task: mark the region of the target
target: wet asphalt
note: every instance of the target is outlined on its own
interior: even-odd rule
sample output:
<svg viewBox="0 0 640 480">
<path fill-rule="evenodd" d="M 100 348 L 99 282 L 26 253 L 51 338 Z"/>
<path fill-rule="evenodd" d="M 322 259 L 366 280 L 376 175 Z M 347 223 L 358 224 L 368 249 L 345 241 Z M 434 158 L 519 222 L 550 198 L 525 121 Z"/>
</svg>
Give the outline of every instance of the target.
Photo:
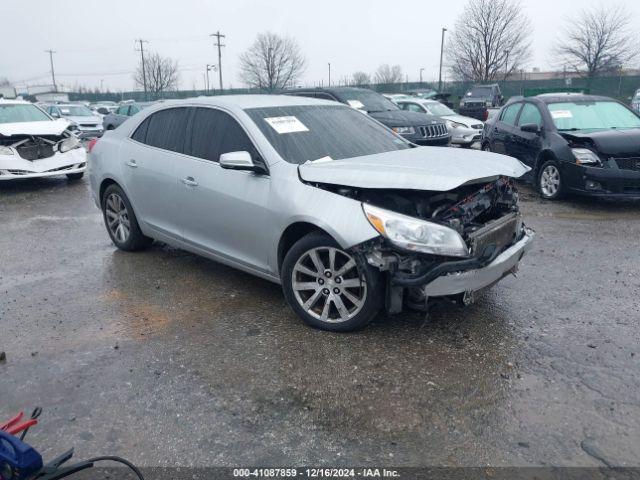
<svg viewBox="0 0 640 480">
<path fill-rule="evenodd" d="M 27 438 L 47 459 L 74 445 L 77 459 L 99 454 L 122 454 L 140 466 L 301 465 L 494 465 L 569 465 L 573 466 L 640 465 L 640 203 L 616 203 L 574 199 L 559 203 L 545 202 L 523 187 L 522 207 L 527 223 L 537 231 L 536 245 L 522 263 L 518 278 L 508 277 L 470 307 L 440 306 L 427 319 L 416 313 L 379 318 L 366 330 L 351 334 L 330 334 L 305 327 L 288 309 L 278 286 L 193 255 L 158 244 L 141 253 L 118 252 L 109 240 L 86 180 L 70 184 L 63 178 L 0 184 L 0 349 L 8 357 L 0 366 L 0 419 L 40 404 L 45 409 L 41 422 Z"/>
</svg>

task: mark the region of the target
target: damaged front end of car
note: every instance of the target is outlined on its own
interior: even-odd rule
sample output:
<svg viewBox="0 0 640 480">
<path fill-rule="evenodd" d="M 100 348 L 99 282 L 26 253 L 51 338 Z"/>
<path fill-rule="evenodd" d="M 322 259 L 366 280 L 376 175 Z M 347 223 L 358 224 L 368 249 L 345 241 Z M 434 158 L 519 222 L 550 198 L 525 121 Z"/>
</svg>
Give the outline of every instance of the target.
<svg viewBox="0 0 640 480">
<path fill-rule="evenodd" d="M 361 201 L 365 215 L 380 236 L 351 248 L 356 258 L 382 271 L 387 280 L 385 305 L 388 313 L 398 313 L 405 306 L 415 309 L 426 309 L 430 299 L 449 299 L 467 304 L 473 302 L 477 294 L 517 270 L 519 261 L 531 245 L 535 233 L 523 224 L 518 205 L 518 194 L 514 179 L 502 176 L 486 183 L 468 183 L 449 191 L 431 191 L 388 189 L 360 189 L 349 187 L 324 186 L 336 193 Z"/>
<path fill-rule="evenodd" d="M 67 129 L 60 132 L 45 132 L 41 134 L 29 133 L 16 133 L 9 135 L 0 134 L 0 180 L 8 180 L 18 178 L 28 178 L 50 176 L 65 174 L 76 174 L 84 171 L 86 167 L 86 154 L 78 137 L 71 131 Z"/>
</svg>

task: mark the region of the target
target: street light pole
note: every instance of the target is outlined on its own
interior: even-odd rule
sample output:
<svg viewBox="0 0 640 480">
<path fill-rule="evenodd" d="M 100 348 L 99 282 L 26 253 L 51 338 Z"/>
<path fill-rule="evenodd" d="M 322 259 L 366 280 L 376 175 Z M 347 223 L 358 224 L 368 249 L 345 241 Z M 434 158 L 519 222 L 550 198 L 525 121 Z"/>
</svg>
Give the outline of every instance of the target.
<svg viewBox="0 0 640 480">
<path fill-rule="evenodd" d="M 49 53 L 50 59 L 51 74 L 52 78 L 53 88 L 54 92 L 57 92 L 57 86 L 55 78 L 54 66 L 53 61 L 53 54 L 56 53 L 54 50 L 48 49 L 50 50 L 45 50 L 45 52 Z"/>
<path fill-rule="evenodd" d="M 420 84 L 424 83 L 423 82 L 423 71 L 425 70 L 424 68 L 420 68 L 419 75 L 420 80 Z"/>
<path fill-rule="evenodd" d="M 438 91 L 441 92 L 442 88 L 442 74 L 443 52 L 444 44 L 445 32 L 448 30 L 447 29 L 443 27 L 442 29 L 440 58 L 439 71 Z"/>
<path fill-rule="evenodd" d="M 330 88 L 331 84 L 331 64 L 332 63 L 328 62 L 328 85 Z"/>
</svg>

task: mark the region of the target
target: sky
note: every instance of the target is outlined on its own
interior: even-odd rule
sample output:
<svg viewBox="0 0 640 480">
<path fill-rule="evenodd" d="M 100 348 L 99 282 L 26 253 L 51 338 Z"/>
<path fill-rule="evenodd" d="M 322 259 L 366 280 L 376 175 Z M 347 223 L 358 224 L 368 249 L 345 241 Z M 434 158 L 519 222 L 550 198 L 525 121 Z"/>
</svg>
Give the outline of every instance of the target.
<svg viewBox="0 0 640 480">
<path fill-rule="evenodd" d="M 299 0 L 108 0 L 86 0 L 82 2 L 63 0 L 0 0 L 0 15 L 4 21 L 1 30 L 0 75 L 17 84 L 51 84 L 48 48 L 56 51 L 53 57 L 57 83 L 69 87 L 77 84 L 117 91 L 134 89 L 133 73 L 140 57 L 135 40 L 142 38 L 146 49 L 177 60 L 180 70 L 180 89 L 204 88 L 204 73 L 206 64 L 217 64 L 217 54 L 210 34 L 218 30 L 226 36 L 221 55 L 224 87 L 244 87 L 238 76 L 238 56 L 251 45 L 258 32 L 270 31 L 295 38 L 307 59 L 307 70 L 300 83 L 305 85 L 326 84 L 330 62 L 332 82 L 338 81 L 359 70 L 371 73 L 382 63 L 399 64 L 410 81 L 417 81 L 422 67 L 424 81 L 437 80 L 442 27 L 453 29 L 456 17 L 463 11 L 466 0 L 406 0 L 396 3 L 385 0 L 325 0 L 318 2 Z M 533 26 L 533 55 L 528 68 L 552 69 L 556 61 L 549 51 L 565 23 L 578 8 L 601 4 L 604 0 L 523 0 L 522 5 Z M 617 0 L 627 7 L 637 24 L 640 19 L 640 2 L 636 0 Z M 211 86 L 218 88 L 217 73 L 211 72 Z"/>
</svg>

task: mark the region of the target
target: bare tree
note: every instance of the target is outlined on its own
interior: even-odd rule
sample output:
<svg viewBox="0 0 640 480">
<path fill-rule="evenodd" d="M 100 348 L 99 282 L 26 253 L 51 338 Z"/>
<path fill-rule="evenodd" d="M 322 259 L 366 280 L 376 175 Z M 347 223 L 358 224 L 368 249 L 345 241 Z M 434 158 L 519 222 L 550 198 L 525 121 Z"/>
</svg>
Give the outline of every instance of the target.
<svg viewBox="0 0 640 480">
<path fill-rule="evenodd" d="M 520 0 L 469 0 L 462 14 L 458 17 L 447 48 L 447 58 L 450 70 L 454 77 L 464 80 L 478 82 L 494 81 L 500 78 L 506 78 L 512 73 L 519 70 L 529 59 L 531 50 L 530 45 L 531 28 L 529 19 L 524 15 Z"/>
<path fill-rule="evenodd" d="M 384 84 L 401 83 L 403 79 L 402 69 L 400 65 L 391 66 L 387 64 L 383 64 L 378 67 L 375 73 L 375 80 L 377 84 Z"/>
<path fill-rule="evenodd" d="M 624 64 L 636 58 L 640 46 L 636 40 L 636 34 L 632 26 L 632 15 L 621 5 L 603 5 L 584 10 L 577 16 L 567 20 L 568 24 L 564 32 L 563 38 L 555 45 L 554 50 L 564 64 L 577 72 L 581 72 L 590 79 L 604 72 L 608 72 L 619 69 Z"/>
<path fill-rule="evenodd" d="M 365 72 L 361 71 L 356 71 L 352 76 L 351 80 L 351 84 L 358 86 L 361 85 L 370 85 L 371 83 L 371 78 L 369 74 Z"/>
<path fill-rule="evenodd" d="M 282 37 L 271 32 L 259 33 L 249 49 L 240 56 L 240 79 L 249 86 L 266 90 L 270 92 L 293 85 L 302 75 L 306 68 L 306 60 L 295 40 L 288 37 Z"/>
<path fill-rule="evenodd" d="M 11 86 L 11 82 L 5 77 L 0 77 L 0 86 L 4 87 L 5 86 Z"/>
<path fill-rule="evenodd" d="M 144 73 L 141 60 L 138 66 L 134 78 L 137 85 L 144 88 L 145 78 L 147 91 L 151 92 L 156 98 L 161 97 L 163 92 L 177 89 L 179 81 L 178 68 L 178 63 L 170 58 L 164 57 L 157 53 L 150 52 L 145 56 L 144 69 Z"/>
</svg>

